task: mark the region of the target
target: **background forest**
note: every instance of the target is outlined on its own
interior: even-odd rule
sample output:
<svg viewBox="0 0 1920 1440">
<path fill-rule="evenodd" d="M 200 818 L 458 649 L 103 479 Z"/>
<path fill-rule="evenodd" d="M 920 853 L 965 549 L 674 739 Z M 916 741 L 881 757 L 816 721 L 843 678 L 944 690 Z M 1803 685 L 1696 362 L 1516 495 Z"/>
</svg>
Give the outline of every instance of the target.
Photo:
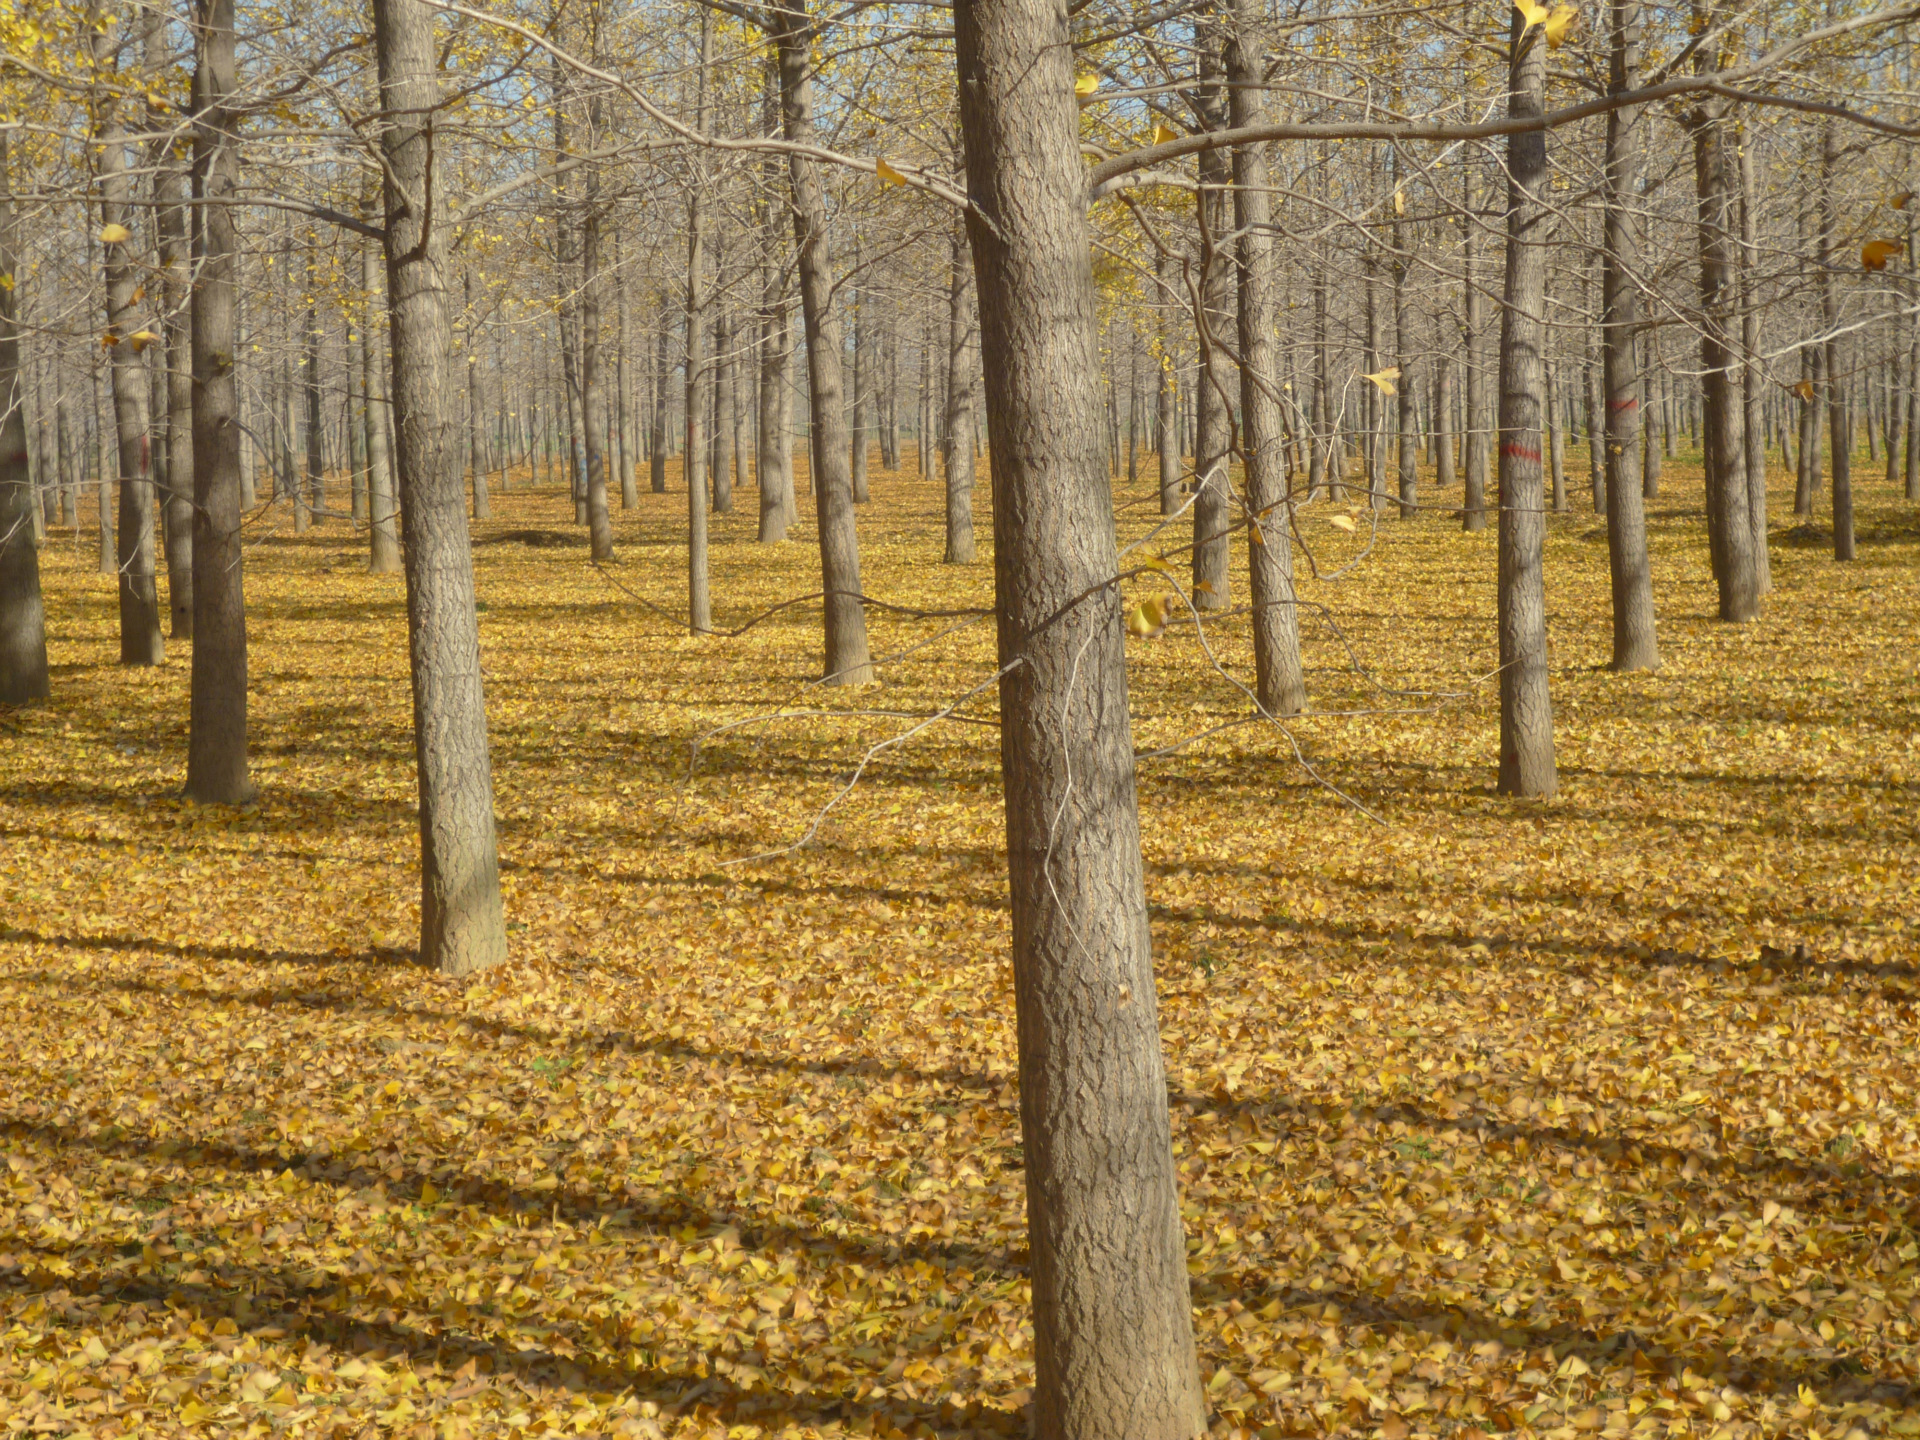
<svg viewBox="0 0 1920 1440">
<path fill-rule="evenodd" d="M 1867 1436 L 1920 1434 L 1914 683 L 1920 591 L 1920 295 L 1913 273 L 1916 5 L 1278 5 L 1266 0 L 471 4 L 376 0 L 368 8 L 5 2 L 0 20 L 0 983 L 13 1019 L 0 1046 L 0 1422 L 9 1434 L 1247 1436 Z"/>
</svg>

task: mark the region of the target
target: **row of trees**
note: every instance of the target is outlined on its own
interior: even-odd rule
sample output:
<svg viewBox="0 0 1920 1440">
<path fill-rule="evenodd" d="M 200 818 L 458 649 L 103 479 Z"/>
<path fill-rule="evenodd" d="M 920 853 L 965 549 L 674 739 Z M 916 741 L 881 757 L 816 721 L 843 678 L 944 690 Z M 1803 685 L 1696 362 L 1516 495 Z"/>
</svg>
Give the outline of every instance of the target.
<svg viewBox="0 0 1920 1440">
<path fill-rule="evenodd" d="M 420 805 L 423 961 L 457 975 L 506 957 L 468 523 L 517 461 L 559 476 L 597 564 L 615 559 L 614 511 L 678 472 L 687 504 L 687 626 L 714 628 L 707 518 L 751 483 L 768 544 L 794 523 L 795 444 L 804 442 L 821 565 L 822 677 L 851 685 L 872 677 L 856 518 L 873 458 L 945 470 L 948 562 L 973 560 L 973 479 L 982 418 L 992 473 L 998 670 L 1037 1338 L 1039 1434 L 1189 1436 L 1203 1427 L 1155 1011 L 1126 695 L 1124 580 L 1174 571 L 1164 554 L 1118 552 L 1113 477 L 1156 455 L 1161 550 L 1188 557 L 1183 597 L 1209 625 L 1247 617 L 1265 717 L 1307 708 L 1293 570 L 1314 504 L 1346 501 L 1409 518 L 1438 505 L 1474 531 L 1497 515 L 1502 791 L 1543 796 L 1555 787 L 1542 560 L 1546 512 L 1568 502 L 1564 438 L 1587 435 L 1589 502 L 1607 521 L 1618 669 L 1659 663 L 1643 506 L 1679 426 L 1698 428 L 1721 618 L 1751 619 L 1766 590 L 1768 456 L 1794 465 L 1801 514 L 1827 479 L 1836 559 L 1852 558 L 1855 426 L 1916 494 L 1914 387 L 1920 344 L 1909 268 L 1911 10 L 1750 4 L 1375 8 L 1221 0 L 1141 11 L 1102 0 L 960 0 L 947 7 L 796 0 L 496 5 L 376 0 L 370 14 L 161 4 L 19 0 L 5 13 L 8 111 L 0 152 L 0 701 L 48 691 L 35 538 L 91 515 L 119 589 L 122 660 L 158 664 L 167 627 L 193 644 L 187 794 L 212 804 L 247 800 L 245 527 L 353 523 L 367 534 L 371 570 L 405 569 Z M 1236 610 L 1227 556 L 1245 545 L 1248 603 Z"/>
</svg>

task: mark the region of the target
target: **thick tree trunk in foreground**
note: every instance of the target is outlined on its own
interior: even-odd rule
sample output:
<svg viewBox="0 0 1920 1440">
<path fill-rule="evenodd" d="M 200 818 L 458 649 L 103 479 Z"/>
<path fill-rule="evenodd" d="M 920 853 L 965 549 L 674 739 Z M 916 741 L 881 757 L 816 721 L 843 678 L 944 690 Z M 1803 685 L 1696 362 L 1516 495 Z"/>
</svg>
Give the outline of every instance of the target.
<svg viewBox="0 0 1920 1440">
<path fill-rule="evenodd" d="M 1002 741 L 1035 1339 L 1034 1434 L 1056 1440 L 1185 1440 L 1205 1429 L 1159 1034 L 1141 864 L 1115 541 L 1098 391 L 1100 364 L 1067 0 L 961 0 L 956 6 L 959 91 L 970 191 L 978 210 L 967 217 L 979 292 L 991 445 Z"/>
<path fill-rule="evenodd" d="M 1274 715 L 1296 714 L 1306 705 L 1291 551 L 1291 526 L 1278 371 L 1280 305 L 1274 268 L 1269 174 L 1264 146 L 1243 146 L 1234 151 L 1236 227 L 1239 233 L 1237 340 L 1241 358 L 1240 392 L 1249 544 L 1249 579 L 1256 672 L 1255 694 L 1263 708 Z M 1268 118 L 1263 76 L 1266 34 L 1261 22 L 1261 0 L 1235 0 L 1233 28 L 1225 58 L 1231 89 L 1231 120 L 1235 128 L 1264 124 Z"/>
<path fill-rule="evenodd" d="M 374 0 L 374 28 L 384 115 L 386 247 L 398 466 L 403 517 L 421 838 L 421 959 L 446 974 L 463 974 L 499 963 L 507 956 L 494 827 L 493 802 L 473 579 L 458 442 L 451 423 L 448 360 L 450 345 L 446 216 L 427 202 L 436 192 L 433 127 L 441 97 L 432 13 L 420 0 Z"/>
<path fill-rule="evenodd" d="M 0 271 L 10 282 L 0 288 L 0 704 L 17 705 L 48 697 L 49 686 L 43 601 L 31 513 L 33 505 L 17 317 L 21 295 L 13 280 L 20 274 L 10 172 L 10 130 L 0 130 Z"/>
<path fill-rule="evenodd" d="M 1632 208 L 1640 191 L 1642 156 L 1639 107 L 1613 110 L 1608 117 L 1602 289 L 1602 336 L 1606 426 L 1606 489 L 1613 630 L 1612 669 L 1619 671 L 1654 669 L 1659 665 L 1641 478 L 1642 386 L 1637 367 L 1639 240 Z M 1639 85 L 1640 0 L 1612 0 L 1610 93 L 1626 93 Z"/>
<path fill-rule="evenodd" d="M 200 203 L 193 231 L 194 286 L 191 291 L 191 369 L 193 473 L 193 552 L 198 562 L 194 589 L 187 797 L 202 803 L 238 804 L 253 796 L 248 757 L 248 652 L 243 581 L 241 435 L 235 358 L 238 344 L 237 281 L 240 262 L 234 202 L 240 170 L 231 97 L 236 89 L 234 0 L 198 0 L 198 62 L 194 83 L 194 198 Z"/>
<path fill-rule="evenodd" d="M 849 454 L 842 374 L 842 336 L 833 304 L 833 283 L 826 200 L 814 160 L 795 151 L 789 155 L 789 172 L 810 383 L 811 465 L 825 598 L 824 675 L 829 684 L 865 684 L 873 678 L 862 599 L 857 530 L 847 459 Z M 784 139 L 793 143 L 814 144 L 811 47 L 816 31 L 805 0 L 787 0 L 773 9 L 779 58 Z"/>
<path fill-rule="evenodd" d="M 1544 131 L 1511 135 L 1507 148 L 1508 188 L 1506 266 L 1500 357 L 1498 573 L 1497 609 L 1500 650 L 1501 731 L 1498 787 L 1501 793 L 1519 796 L 1550 796 L 1556 788 L 1544 602 L 1543 557 L 1546 530 L 1541 445 L 1545 331 L 1546 243 L 1554 219 L 1545 201 L 1549 181 Z M 1528 27 L 1516 10 L 1510 20 L 1509 116 L 1538 116 L 1544 108 L 1546 41 L 1543 26 Z"/>
<path fill-rule="evenodd" d="M 949 299 L 948 387 L 946 404 L 945 443 L 946 546 L 942 561 L 949 564 L 971 564 L 976 553 L 972 504 L 975 466 L 975 417 L 974 413 L 975 331 L 972 265 L 967 254 L 965 233 L 957 224 L 953 233 Z"/>
</svg>

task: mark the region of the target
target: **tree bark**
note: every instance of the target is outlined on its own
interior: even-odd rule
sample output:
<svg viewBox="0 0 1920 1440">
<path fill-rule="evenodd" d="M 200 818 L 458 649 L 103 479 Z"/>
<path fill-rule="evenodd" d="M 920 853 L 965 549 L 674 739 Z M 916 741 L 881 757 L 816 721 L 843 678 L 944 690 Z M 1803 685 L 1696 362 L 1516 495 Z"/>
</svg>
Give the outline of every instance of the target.
<svg viewBox="0 0 1920 1440">
<path fill-rule="evenodd" d="M 1193 605 L 1200 610 L 1225 609 L 1230 602 L 1229 553 L 1233 492 L 1230 477 L 1234 429 L 1229 397 L 1231 381 L 1228 358 L 1220 348 L 1234 322 L 1232 253 L 1219 247 L 1232 231 L 1231 164 L 1227 151 L 1213 148 L 1199 155 L 1201 229 L 1198 332 L 1199 362 L 1195 399 L 1198 409 L 1195 459 L 1190 590 Z M 1200 79 L 1194 104 L 1204 130 L 1219 131 L 1228 125 L 1228 105 L 1221 54 L 1225 36 L 1218 22 L 1206 19 L 1196 24 Z"/>
<path fill-rule="evenodd" d="M 1405 197 L 1400 190 L 1399 152 L 1397 146 L 1393 152 L 1393 178 L 1396 189 L 1391 235 L 1394 253 L 1392 259 L 1392 290 L 1395 354 L 1394 363 L 1401 370 L 1396 383 L 1397 421 L 1397 481 L 1399 514 L 1402 519 L 1410 519 L 1417 512 L 1417 452 L 1419 429 L 1416 413 L 1417 388 L 1406 292 L 1408 257 L 1401 214 Z"/>
<path fill-rule="evenodd" d="M 707 458 L 708 364 L 705 348 L 708 295 L 705 196 L 698 180 L 688 191 L 688 254 L 685 289 L 685 364 L 683 472 L 688 492 L 688 591 L 690 632 L 698 634 L 712 631 L 708 559 L 708 496 L 705 463 Z M 702 8 L 697 85 L 696 128 L 704 133 L 707 123 L 708 74 L 711 60 L 711 13 Z"/>
<path fill-rule="evenodd" d="M 1177 512 L 1180 504 L 1181 446 L 1177 410 L 1177 373 L 1174 356 L 1177 266 L 1171 250 L 1163 250 L 1157 258 L 1159 285 L 1159 323 L 1158 386 L 1156 394 L 1156 452 L 1158 461 L 1160 514 L 1170 516 Z"/>
<path fill-rule="evenodd" d="M 138 312 L 141 269 L 132 238 L 102 243 L 114 418 L 118 453 L 119 499 L 117 566 L 119 581 L 120 658 L 123 665 L 158 665 L 165 660 L 155 566 L 155 497 L 151 474 L 152 457 L 146 368 L 132 337 L 144 329 Z M 119 99 L 102 97 L 101 139 L 97 159 L 102 229 L 129 230 L 131 189 L 126 152 L 130 139 L 123 125 Z M 112 74 L 114 41 L 98 29 L 93 36 L 95 65 L 100 72 Z"/>
<path fill-rule="evenodd" d="M 22 295 L 19 239 L 12 197 L 9 128 L 0 129 L 0 272 L 9 282 L 0 288 L 0 704 L 19 705 L 46 698 L 50 694 L 43 599 L 32 521 L 34 498 L 29 463 L 18 315 Z"/>
<path fill-rule="evenodd" d="M 1818 262 L 1820 300 L 1825 334 L 1824 359 L 1828 416 L 1835 561 L 1850 562 L 1856 558 L 1851 473 L 1851 402 L 1841 358 L 1837 301 L 1832 278 L 1837 224 L 1835 192 L 1840 147 L 1832 120 L 1823 125 L 1821 137 Z"/>
<path fill-rule="evenodd" d="M 370 540 L 369 573 L 394 573 L 402 568 L 391 458 L 388 445 L 389 415 L 386 380 L 387 358 L 379 339 L 376 317 L 382 313 L 383 269 L 374 245 L 368 244 L 362 248 L 362 285 L 367 298 L 367 321 L 362 330 L 361 363 L 366 406 Z M 234 0 L 217 0 L 228 5 Z"/>
<path fill-rule="evenodd" d="M 234 0 L 197 0 L 197 66 L 193 86 L 194 136 L 193 194 L 199 206 L 192 231 L 195 284 L 191 287 L 191 412 L 193 463 L 193 553 L 198 562 L 195 582 L 186 796 L 200 803 L 234 805 L 253 797 L 248 751 L 248 645 L 243 585 L 242 504 L 242 450 L 237 376 L 239 245 L 235 220 L 240 171 L 237 134 Z"/>
<path fill-rule="evenodd" d="M 1096 313 L 1066 0 L 960 0 L 955 9 L 961 114 L 972 208 L 967 216 L 988 354 L 986 394 L 995 484 L 996 607 L 1020 1083 L 1035 1330 L 1034 1434 L 1057 1440 L 1188 1440 L 1205 1429 L 1159 1037 L 1142 872 L 1113 520 L 1100 423 Z"/>
<path fill-rule="evenodd" d="M 1759 358 L 1761 339 L 1761 304 L 1756 273 L 1758 232 L 1757 201 L 1750 142 L 1737 146 L 1741 236 L 1739 253 L 1740 299 L 1742 314 L 1742 403 L 1745 461 L 1745 496 L 1758 593 L 1762 596 L 1772 590 L 1767 515 L 1767 472 L 1763 383 L 1764 379 Z M 1890 440 L 1889 481 L 1892 468 Z"/>
<path fill-rule="evenodd" d="M 1307 706 L 1291 551 L 1292 498 L 1288 493 L 1280 399 L 1278 340 L 1281 312 L 1274 268 L 1269 171 L 1264 146 L 1237 146 L 1233 157 L 1239 268 L 1237 338 L 1241 361 L 1240 397 L 1249 545 L 1249 581 L 1258 704 L 1271 715 L 1295 715 Z M 1234 128 L 1266 124 L 1265 59 L 1267 33 L 1262 22 L 1262 0 L 1234 0 L 1233 27 L 1225 57 Z M 1411 489 L 1403 489 L 1403 499 L 1411 504 Z"/>
<path fill-rule="evenodd" d="M 1519 796 L 1548 796 L 1556 790 L 1543 583 L 1545 525 L 1541 442 L 1546 244 L 1554 218 L 1545 201 L 1549 181 L 1544 131 L 1509 136 L 1506 266 L 1500 346 L 1498 593 L 1501 692 L 1500 793 Z M 1528 26 L 1517 10 L 1510 18 L 1509 116 L 1533 117 L 1543 113 L 1547 46 L 1543 26 Z"/>
<path fill-rule="evenodd" d="M 1486 529 L 1485 495 L 1489 466 L 1484 364 L 1481 353 L 1481 337 L 1484 331 L 1484 304 L 1476 263 L 1479 235 L 1479 221 L 1471 158 L 1468 158 L 1463 185 L 1463 329 L 1461 349 L 1464 372 L 1464 466 L 1462 524 L 1464 531 L 1475 532 Z"/>
<path fill-rule="evenodd" d="M 1639 241 L 1634 214 L 1642 184 L 1643 149 L 1639 133 L 1642 116 L 1639 106 L 1609 111 L 1605 158 L 1605 198 L 1602 285 L 1602 350 L 1606 413 L 1606 488 L 1613 641 L 1611 668 L 1617 671 L 1656 669 L 1659 663 L 1642 490 L 1641 384 L 1637 364 Z M 1640 84 L 1641 0 L 1612 0 L 1610 7 L 1610 94 L 1631 92 Z"/>
<path fill-rule="evenodd" d="M 581 277 L 580 318 L 582 349 L 582 406 L 586 470 L 586 496 L 591 558 L 598 562 L 610 561 L 615 553 L 608 495 L 608 442 L 609 418 L 606 391 L 606 361 L 602 327 L 604 281 L 601 260 L 603 216 L 599 163 L 590 161 L 584 168 L 584 209 L 581 221 Z M 604 87 L 595 85 L 588 103 L 588 149 L 603 142 L 606 133 Z M 597 0 L 589 4 L 590 50 L 597 64 L 602 55 L 603 5 Z"/>
<path fill-rule="evenodd" d="M 865 684 L 873 678 L 864 614 L 855 513 L 847 464 L 848 448 L 842 375 L 842 337 L 833 306 L 833 285 L 827 205 L 814 160 L 796 151 L 789 154 L 789 172 L 810 383 L 810 427 L 812 474 L 825 597 L 824 675 L 829 684 Z M 814 144 L 811 47 L 817 31 L 806 0 L 786 0 L 772 9 L 780 70 L 783 135 L 792 144 Z"/>
<path fill-rule="evenodd" d="M 972 270 L 964 229 L 956 223 L 952 235 L 949 294 L 948 385 L 945 416 L 946 538 L 944 564 L 971 564 L 976 554 L 972 505 L 975 469 L 974 438 L 974 354 L 975 330 Z"/>
<path fill-rule="evenodd" d="M 296 493 L 304 502 L 296 504 L 296 530 L 303 529 L 302 518 L 309 524 L 325 522 L 324 464 L 321 395 L 319 371 L 322 338 L 313 288 L 315 282 L 310 273 L 303 371 L 305 477 L 294 481 Z"/>
<path fill-rule="evenodd" d="M 155 196 L 164 311 L 161 328 L 164 334 L 166 426 L 166 487 L 161 499 L 172 639 L 188 639 L 193 635 L 193 554 L 194 457 L 192 423 L 193 383 L 189 360 L 191 345 L 187 278 L 188 220 L 185 204 L 187 181 L 182 166 L 165 154 L 156 157 Z"/>
<path fill-rule="evenodd" d="M 374 0 L 373 12 L 384 130 L 386 247 L 398 466 L 403 520 L 421 841 L 421 960 L 444 973 L 460 975 L 500 963 L 507 955 L 494 828 L 493 802 L 473 575 L 458 445 L 449 416 L 447 218 L 435 205 L 441 191 L 434 161 L 435 123 L 441 99 L 432 13 L 421 0 Z"/>
</svg>

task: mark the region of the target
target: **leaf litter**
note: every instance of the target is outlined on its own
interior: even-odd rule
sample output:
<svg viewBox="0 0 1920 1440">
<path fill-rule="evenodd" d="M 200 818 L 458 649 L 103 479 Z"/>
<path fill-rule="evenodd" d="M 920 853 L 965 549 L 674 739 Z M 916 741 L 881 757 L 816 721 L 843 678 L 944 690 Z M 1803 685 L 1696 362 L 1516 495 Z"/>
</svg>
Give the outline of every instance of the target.
<svg viewBox="0 0 1920 1440">
<path fill-rule="evenodd" d="M 806 847 L 748 867 L 728 863 L 794 842 L 868 748 L 992 673 L 991 627 L 873 612 L 881 685 L 821 699 L 813 615 L 796 608 L 733 640 L 682 636 L 625 593 L 673 607 L 683 571 L 672 495 L 619 517 L 622 559 L 604 575 L 567 550 L 518 542 L 556 523 L 563 498 L 508 491 L 476 547 L 512 965 L 459 983 L 417 969 L 412 778 L 401 583 L 365 575 L 346 535 L 277 536 L 249 551 L 257 805 L 200 811 L 181 803 L 187 666 L 138 673 L 114 666 L 113 591 L 64 533 L 43 552 L 57 678 L 50 705 L 0 715 L 0 997 L 6 1004 L 0 1236 L 0 1419 L 9 1433 L 113 1435 L 1019 1435 L 1033 1378 L 992 694 L 875 762 Z M 1303 626 L 1315 709 L 1285 736 L 1236 722 L 1252 657 L 1233 619 L 1206 619 L 1226 676 L 1207 665 L 1188 616 L 1130 644 L 1136 733 L 1141 765 L 1144 848 L 1200 1349 L 1217 1434 L 1855 1437 L 1920 1433 L 1915 1030 L 1916 530 L 1910 510 L 1863 486 L 1861 564 L 1779 546 L 1766 618 L 1736 630 L 1713 622 L 1693 469 L 1650 523 L 1666 665 L 1655 675 L 1607 674 L 1606 552 L 1592 516 L 1554 517 L 1548 580 L 1562 792 L 1541 805 L 1491 795 L 1493 543 L 1441 512 L 1311 544 L 1376 551 L 1345 579 L 1302 587 L 1338 619 Z M 928 610 L 984 604 L 992 569 L 935 566 L 941 496 L 912 478 L 879 477 L 861 525 L 873 593 Z M 723 625 L 818 586 L 809 546 L 758 547 L 743 513 L 715 518 L 714 586 Z M 1122 539 L 1144 536 L 1146 503 L 1122 506 Z M 1166 590 L 1159 571 L 1130 582 L 1130 606 Z"/>
</svg>

